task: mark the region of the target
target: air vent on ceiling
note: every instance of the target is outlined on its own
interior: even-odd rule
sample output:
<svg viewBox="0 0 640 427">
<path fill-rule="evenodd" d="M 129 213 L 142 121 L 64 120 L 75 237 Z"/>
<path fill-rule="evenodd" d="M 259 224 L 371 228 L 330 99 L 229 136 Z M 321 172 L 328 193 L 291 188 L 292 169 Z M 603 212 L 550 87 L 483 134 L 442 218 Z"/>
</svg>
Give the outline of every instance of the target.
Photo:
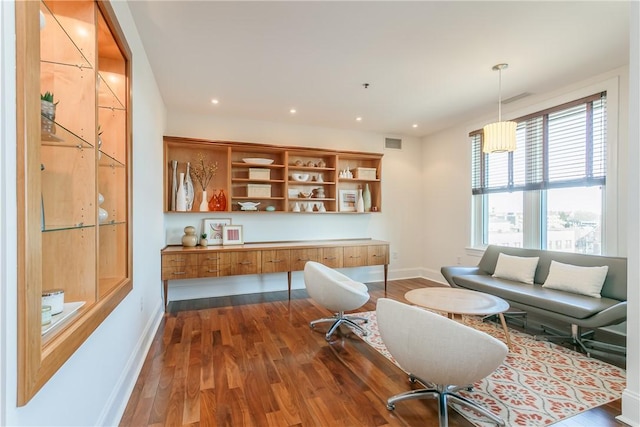
<svg viewBox="0 0 640 427">
<path fill-rule="evenodd" d="M 529 96 L 532 94 L 528 92 L 524 92 L 522 93 L 509 98 L 502 101 L 503 104 L 508 104 Z"/>
<path fill-rule="evenodd" d="M 385 148 L 388 149 L 398 149 L 398 150 L 402 148 L 402 140 L 398 138 L 385 138 Z"/>
</svg>

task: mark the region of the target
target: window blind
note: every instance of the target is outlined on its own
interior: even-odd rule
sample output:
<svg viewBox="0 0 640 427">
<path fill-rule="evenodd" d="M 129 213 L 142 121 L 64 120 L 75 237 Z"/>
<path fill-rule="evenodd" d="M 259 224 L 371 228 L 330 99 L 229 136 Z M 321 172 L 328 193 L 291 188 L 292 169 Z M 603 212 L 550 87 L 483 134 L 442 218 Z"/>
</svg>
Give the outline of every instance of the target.
<svg viewBox="0 0 640 427">
<path fill-rule="evenodd" d="M 470 133 L 472 144 L 472 194 L 483 194 L 582 186 L 604 185 L 606 180 L 606 93 L 601 93 L 515 120 L 518 124 L 516 131 L 517 148 L 514 152 L 486 154 L 482 152 L 482 130 Z"/>
</svg>

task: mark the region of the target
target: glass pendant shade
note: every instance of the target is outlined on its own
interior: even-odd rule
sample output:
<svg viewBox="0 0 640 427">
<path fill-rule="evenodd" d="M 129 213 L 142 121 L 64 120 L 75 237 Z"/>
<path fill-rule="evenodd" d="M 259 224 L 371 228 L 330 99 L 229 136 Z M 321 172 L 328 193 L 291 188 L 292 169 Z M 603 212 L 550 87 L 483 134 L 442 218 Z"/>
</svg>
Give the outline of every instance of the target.
<svg viewBox="0 0 640 427">
<path fill-rule="evenodd" d="M 500 121 L 483 126 L 483 153 L 490 153 L 511 152 L 516 150 L 516 129 L 517 123 L 512 121 Z"/>
</svg>

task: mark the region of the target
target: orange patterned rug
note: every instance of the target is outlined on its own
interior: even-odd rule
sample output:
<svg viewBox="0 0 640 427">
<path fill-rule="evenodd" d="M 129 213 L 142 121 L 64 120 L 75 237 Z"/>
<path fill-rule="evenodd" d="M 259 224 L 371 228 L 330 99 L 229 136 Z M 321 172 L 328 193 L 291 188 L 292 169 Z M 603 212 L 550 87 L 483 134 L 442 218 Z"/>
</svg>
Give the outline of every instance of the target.
<svg viewBox="0 0 640 427">
<path fill-rule="evenodd" d="M 473 390 L 459 393 L 481 404 L 504 420 L 507 426 L 545 426 L 614 400 L 620 398 L 627 382 L 625 370 L 546 341 L 536 341 L 532 336 L 510 329 L 513 350 L 509 352 L 504 362 L 493 374 L 474 385 Z M 353 330 L 366 342 L 390 360 L 396 363 L 385 347 L 378 331 L 375 311 L 357 314 L 370 320 L 364 327 L 369 334 L 363 337 L 358 331 Z M 504 341 L 504 333 L 500 325 L 484 322 L 475 317 L 465 316 L 464 323 Z M 465 408 L 453 407 L 476 426 L 492 426 L 483 418 Z"/>
</svg>

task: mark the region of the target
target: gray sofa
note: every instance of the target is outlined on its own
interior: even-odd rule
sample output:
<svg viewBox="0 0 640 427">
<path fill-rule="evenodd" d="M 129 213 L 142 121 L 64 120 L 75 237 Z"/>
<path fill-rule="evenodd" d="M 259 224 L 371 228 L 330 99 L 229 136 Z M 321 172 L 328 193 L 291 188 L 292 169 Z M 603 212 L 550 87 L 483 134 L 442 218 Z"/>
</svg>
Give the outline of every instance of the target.
<svg viewBox="0 0 640 427">
<path fill-rule="evenodd" d="M 465 288 L 498 296 L 506 300 L 514 308 L 571 325 L 571 333 L 568 337 L 588 354 L 592 346 L 584 339 L 581 328 L 594 329 L 618 324 L 627 320 L 627 258 L 590 255 L 496 246 L 490 244 L 476 267 L 446 266 L 441 268 L 442 275 L 452 287 Z M 549 272 L 549 268 L 552 260 L 562 263 L 588 267 L 608 265 L 608 271 L 601 292 L 601 299 L 569 292 L 541 287 Z M 539 257 L 533 285 L 492 277 L 500 253 L 522 257 Z"/>
</svg>

